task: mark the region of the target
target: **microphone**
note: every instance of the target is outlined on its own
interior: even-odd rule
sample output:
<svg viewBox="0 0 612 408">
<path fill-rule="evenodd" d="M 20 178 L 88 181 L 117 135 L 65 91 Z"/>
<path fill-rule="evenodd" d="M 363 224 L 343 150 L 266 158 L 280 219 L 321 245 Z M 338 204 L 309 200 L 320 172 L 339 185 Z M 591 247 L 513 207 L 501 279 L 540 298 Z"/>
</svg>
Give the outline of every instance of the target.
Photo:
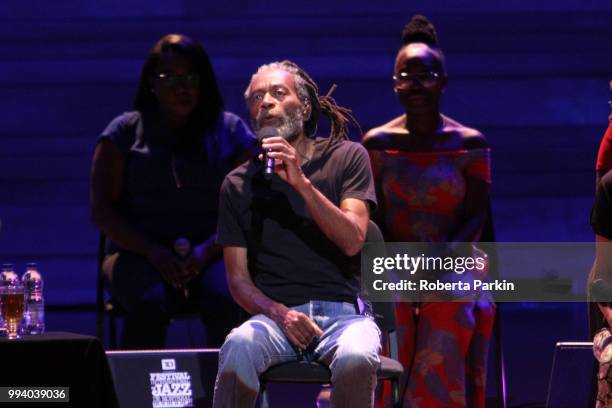
<svg viewBox="0 0 612 408">
<path fill-rule="evenodd" d="M 256 136 L 259 142 L 263 142 L 263 139 L 280 135 L 279 129 L 275 127 L 271 126 L 265 126 L 260 129 L 256 132 Z M 267 157 L 269 156 L 266 154 L 272 150 L 268 148 L 268 152 L 264 152 L 264 159 L 265 163 L 264 170 L 264 179 L 271 180 L 274 173 L 274 167 L 275 163 L 274 158 Z"/>
<path fill-rule="evenodd" d="M 191 252 L 192 248 L 190 241 L 186 238 L 180 237 L 175 240 L 174 245 L 174 252 L 183 260 L 185 260 Z M 186 286 L 183 289 L 183 293 L 186 300 L 189 296 L 189 290 Z"/>
<path fill-rule="evenodd" d="M 186 259 L 189 254 L 191 251 L 191 244 L 189 240 L 185 238 L 181 237 L 175 240 L 174 245 L 174 251 L 177 255 L 183 259 Z"/>
</svg>

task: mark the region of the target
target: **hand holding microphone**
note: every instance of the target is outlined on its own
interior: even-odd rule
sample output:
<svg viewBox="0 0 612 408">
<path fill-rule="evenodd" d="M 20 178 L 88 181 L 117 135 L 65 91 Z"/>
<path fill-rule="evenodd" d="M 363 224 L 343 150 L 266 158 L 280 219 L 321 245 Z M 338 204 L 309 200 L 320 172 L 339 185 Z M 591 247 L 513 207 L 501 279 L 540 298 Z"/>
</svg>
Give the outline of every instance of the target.
<svg viewBox="0 0 612 408">
<path fill-rule="evenodd" d="M 264 169 L 264 178 L 267 180 L 271 180 L 274 172 L 275 161 L 274 158 L 268 156 L 268 153 L 272 152 L 271 148 L 266 149 L 268 150 L 264 150 L 264 156 L 263 158 L 265 162 Z M 265 126 L 256 132 L 257 139 L 262 144 L 264 139 L 272 137 L 279 136 L 280 133 L 278 128 L 270 126 Z"/>
<path fill-rule="evenodd" d="M 262 147 L 265 152 L 264 161 L 265 159 L 264 176 L 268 181 L 272 178 L 272 174 L 276 173 L 282 180 L 286 182 L 299 191 L 308 185 L 309 182 L 302 170 L 298 152 L 287 140 L 278 134 L 278 129 L 269 127 L 264 127 L 257 133 L 258 137 L 262 142 Z M 277 133 L 273 135 L 273 131 Z"/>
</svg>

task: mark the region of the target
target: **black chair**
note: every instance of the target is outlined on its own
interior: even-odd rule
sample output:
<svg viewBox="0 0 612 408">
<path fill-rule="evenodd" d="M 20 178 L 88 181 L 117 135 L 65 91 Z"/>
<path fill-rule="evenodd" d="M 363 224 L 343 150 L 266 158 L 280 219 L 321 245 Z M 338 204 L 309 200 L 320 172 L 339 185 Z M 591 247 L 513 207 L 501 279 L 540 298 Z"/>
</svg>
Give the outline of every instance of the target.
<svg viewBox="0 0 612 408">
<path fill-rule="evenodd" d="M 393 407 L 401 407 L 401 399 L 399 386 L 400 380 L 405 373 L 402 365 L 398 360 L 398 345 L 395 327 L 395 310 L 394 303 L 370 303 L 367 299 L 367 294 L 362 294 L 362 298 L 370 305 L 377 324 L 383 334 L 383 339 L 388 342 L 387 348 L 391 357 L 380 356 L 380 365 L 377 371 L 378 380 L 392 380 L 393 394 Z M 261 408 L 268 408 L 269 404 L 266 387 L 267 383 L 300 383 L 331 384 L 331 373 L 328 367 L 319 362 L 293 361 L 272 366 L 260 376 L 260 382 Z M 366 242 L 383 242 L 383 236 L 375 222 L 370 221 L 366 238 Z"/>
<path fill-rule="evenodd" d="M 102 267 L 105 255 L 106 238 L 104 233 L 100 231 L 99 236 L 97 254 L 96 296 L 96 314 L 97 320 L 96 324 L 97 332 L 97 336 L 102 344 L 104 345 L 105 333 L 104 327 L 106 314 L 109 318 L 110 349 L 117 349 L 117 338 L 116 327 L 115 308 L 112 302 L 105 297 L 104 282 Z"/>
<path fill-rule="evenodd" d="M 120 305 L 113 301 L 112 297 L 107 297 L 105 293 L 105 280 L 102 269 L 103 262 L 105 257 L 106 237 L 104 233 L 100 232 L 98 245 L 97 260 L 96 304 L 97 326 L 97 336 L 104 346 L 105 334 L 105 321 L 108 316 L 109 323 L 109 350 L 118 350 L 117 318 L 124 317 L 126 312 Z M 171 315 L 171 320 L 186 319 L 199 319 L 199 312 L 195 310 L 182 310 Z"/>
</svg>

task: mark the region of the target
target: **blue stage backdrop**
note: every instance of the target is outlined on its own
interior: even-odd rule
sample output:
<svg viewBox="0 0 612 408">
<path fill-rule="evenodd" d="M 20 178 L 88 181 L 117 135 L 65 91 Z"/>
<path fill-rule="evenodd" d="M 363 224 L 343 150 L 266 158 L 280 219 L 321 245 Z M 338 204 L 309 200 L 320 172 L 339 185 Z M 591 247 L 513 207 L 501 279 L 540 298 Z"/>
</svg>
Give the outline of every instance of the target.
<svg viewBox="0 0 612 408">
<path fill-rule="evenodd" d="M 301 64 L 319 83 L 323 93 L 334 83 L 339 86 L 334 95 L 340 104 L 351 107 L 365 131 L 401 113 L 391 87 L 392 64 L 400 42 L 400 31 L 414 13 L 425 13 L 436 26 L 446 56 L 450 81 L 444 97 L 444 113 L 485 133 L 493 150 L 493 209 L 499 241 L 592 241 L 588 219 L 594 188 L 594 165 L 597 146 L 608 123 L 608 82 L 612 77 L 612 1 L 606 0 L 468 1 L 392 0 L 381 2 L 345 0 L 252 1 L 152 0 L 32 0 L 28 1 L 2 0 L 0 8 L 0 262 L 14 262 L 21 274 L 27 261 L 37 261 L 46 280 L 46 296 L 48 305 L 94 304 L 97 232 L 88 217 L 88 171 L 97 136 L 113 116 L 130 109 L 141 65 L 150 47 L 165 33 L 188 33 L 202 42 L 211 55 L 228 109 L 244 116 L 243 92 L 253 71 L 264 62 L 289 58 Z M 561 340 L 582 340 L 586 338 L 585 305 L 517 304 L 505 306 L 504 322 L 509 386 L 515 401 L 544 401 L 554 342 Z M 56 330 L 66 323 L 92 325 L 90 316 L 49 314 L 49 327 Z"/>
<path fill-rule="evenodd" d="M 326 91 L 334 82 L 339 86 L 334 96 L 341 104 L 351 107 L 365 130 L 401 113 L 391 87 L 392 64 L 400 42 L 399 32 L 414 12 L 427 14 L 438 29 L 441 44 L 446 53 L 450 82 L 444 97 L 444 111 L 453 118 L 484 131 L 493 149 L 493 203 L 499 240 L 510 241 L 590 241 L 588 218 L 594 186 L 594 163 L 597 144 L 607 125 L 608 82 L 612 77 L 612 1 L 544 0 L 535 2 L 478 0 L 469 2 L 392 0 L 387 2 L 323 1 L 287 1 L 249 2 L 241 0 L 203 1 L 46 1 L 0 2 L 0 202 L 0 262 L 14 262 L 22 273 L 26 260 L 38 261 L 47 283 L 48 304 L 93 303 L 97 234 L 88 217 L 88 177 L 90 161 L 97 135 L 115 115 L 130 108 L 141 64 L 152 44 L 166 32 L 188 33 L 201 41 L 211 54 L 228 108 L 244 116 L 242 94 L 252 72 L 262 63 L 289 57 L 305 67 Z"/>
</svg>

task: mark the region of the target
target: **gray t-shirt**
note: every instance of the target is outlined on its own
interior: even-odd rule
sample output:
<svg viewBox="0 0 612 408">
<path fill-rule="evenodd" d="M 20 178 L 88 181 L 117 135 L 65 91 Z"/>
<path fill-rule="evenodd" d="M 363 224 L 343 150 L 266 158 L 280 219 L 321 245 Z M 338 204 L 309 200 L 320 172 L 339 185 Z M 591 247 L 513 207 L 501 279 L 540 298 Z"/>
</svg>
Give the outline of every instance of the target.
<svg viewBox="0 0 612 408">
<path fill-rule="evenodd" d="M 350 259 L 331 241 L 322 232 L 312 218 L 302 197 L 288 184 L 275 175 L 269 183 L 263 178 L 261 162 L 249 161 L 232 171 L 225 179 L 221 188 L 219 207 L 218 243 L 224 246 L 247 247 L 248 253 L 249 271 L 256 286 L 270 298 L 290 306 L 306 303 L 310 300 L 322 300 L 355 302 L 359 287 L 358 277 L 348 268 Z M 302 166 L 302 170 L 316 188 L 337 207 L 344 198 L 355 198 L 368 202 L 372 211 L 377 204 L 368 154 L 361 145 L 353 142 L 343 141 L 325 150 L 327 139 L 317 138 L 313 158 Z"/>
</svg>

